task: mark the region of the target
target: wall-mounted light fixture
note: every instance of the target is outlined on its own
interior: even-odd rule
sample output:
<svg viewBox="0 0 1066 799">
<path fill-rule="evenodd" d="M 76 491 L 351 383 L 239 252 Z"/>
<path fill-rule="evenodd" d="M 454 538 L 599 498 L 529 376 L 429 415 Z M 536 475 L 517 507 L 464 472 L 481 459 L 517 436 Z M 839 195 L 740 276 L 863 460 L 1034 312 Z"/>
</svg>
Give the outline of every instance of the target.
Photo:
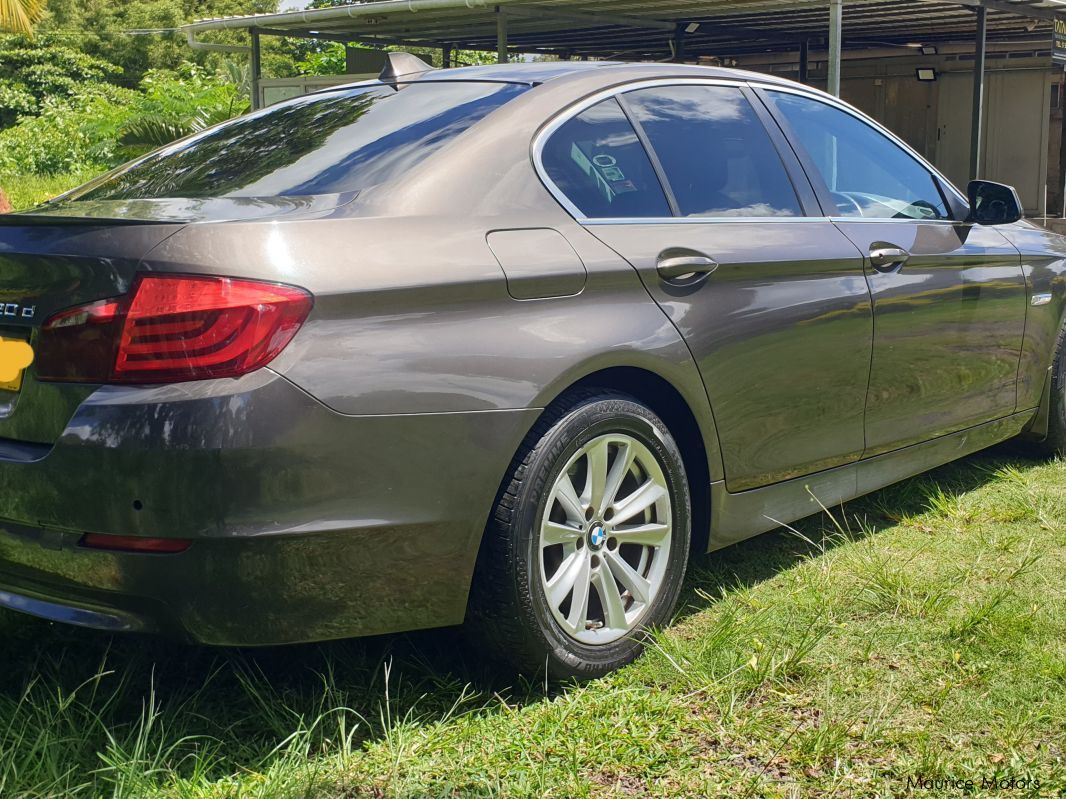
<svg viewBox="0 0 1066 799">
<path fill-rule="evenodd" d="M 938 74 L 935 68 L 916 68 L 916 74 L 917 80 L 921 82 L 935 82 L 938 78 Z"/>
</svg>

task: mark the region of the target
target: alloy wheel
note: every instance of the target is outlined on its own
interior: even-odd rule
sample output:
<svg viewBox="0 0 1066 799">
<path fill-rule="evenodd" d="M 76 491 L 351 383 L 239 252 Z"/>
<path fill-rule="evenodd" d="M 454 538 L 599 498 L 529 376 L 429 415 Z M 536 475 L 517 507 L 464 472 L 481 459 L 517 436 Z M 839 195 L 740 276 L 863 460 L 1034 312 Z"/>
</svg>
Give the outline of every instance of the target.
<svg viewBox="0 0 1066 799">
<path fill-rule="evenodd" d="M 647 446 L 628 434 L 605 434 L 588 441 L 570 459 L 554 481 L 541 522 L 539 541 L 542 588 L 554 618 L 568 636 L 584 644 L 599 645 L 613 642 L 636 628 L 662 587 L 668 563 L 673 524 L 670 491 L 662 468 Z"/>
</svg>

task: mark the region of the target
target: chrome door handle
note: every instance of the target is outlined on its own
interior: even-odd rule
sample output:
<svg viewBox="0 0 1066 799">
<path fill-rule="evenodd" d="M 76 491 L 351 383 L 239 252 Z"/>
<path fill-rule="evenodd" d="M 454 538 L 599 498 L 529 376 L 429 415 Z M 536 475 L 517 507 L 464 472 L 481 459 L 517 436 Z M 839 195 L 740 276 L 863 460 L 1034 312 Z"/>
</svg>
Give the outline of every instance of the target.
<svg viewBox="0 0 1066 799">
<path fill-rule="evenodd" d="M 689 275 L 708 274 L 716 270 L 719 264 L 709 257 L 698 255 L 676 255 L 678 256 L 663 257 L 658 260 L 656 266 L 658 274 L 664 279 L 671 280 Z"/>
<path fill-rule="evenodd" d="M 871 265 L 879 271 L 887 272 L 896 270 L 902 267 L 910 257 L 910 253 L 901 248 L 892 246 L 875 247 L 870 250 L 870 257 Z"/>
</svg>

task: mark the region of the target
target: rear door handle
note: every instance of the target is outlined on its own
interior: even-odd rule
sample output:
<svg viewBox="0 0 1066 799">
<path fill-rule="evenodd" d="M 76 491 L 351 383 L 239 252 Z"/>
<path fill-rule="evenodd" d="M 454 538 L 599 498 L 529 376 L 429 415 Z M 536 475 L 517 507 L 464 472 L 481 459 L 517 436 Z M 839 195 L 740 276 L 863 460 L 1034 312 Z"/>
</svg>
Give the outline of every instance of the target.
<svg viewBox="0 0 1066 799">
<path fill-rule="evenodd" d="M 664 279 L 673 280 L 690 275 L 708 274 L 717 269 L 718 263 L 709 257 L 696 254 L 687 254 L 685 255 L 672 255 L 660 256 L 656 266 L 658 274 Z"/>
<path fill-rule="evenodd" d="M 876 244 L 871 247 L 870 254 L 871 265 L 877 270 L 883 272 L 890 272 L 895 271 L 902 267 L 910 257 L 910 253 L 902 248 L 891 245 L 882 245 Z"/>
</svg>

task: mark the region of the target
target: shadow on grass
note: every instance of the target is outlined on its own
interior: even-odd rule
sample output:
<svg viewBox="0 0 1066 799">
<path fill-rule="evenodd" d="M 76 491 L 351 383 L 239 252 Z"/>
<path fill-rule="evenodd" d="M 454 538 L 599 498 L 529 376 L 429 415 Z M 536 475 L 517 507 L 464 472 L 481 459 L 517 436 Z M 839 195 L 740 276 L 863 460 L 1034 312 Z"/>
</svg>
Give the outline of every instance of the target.
<svg viewBox="0 0 1066 799">
<path fill-rule="evenodd" d="M 180 755 L 211 753 L 208 776 L 261 767 L 294 731 L 305 732 L 312 751 L 337 735 L 336 726 L 315 723 L 345 707 L 358 741 L 380 739 L 398 720 L 429 725 L 463 712 L 499 712 L 502 696 L 511 707 L 541 701 L 556 689 L 502 675 L 464 646 L 461 634 L 453 629 L 260 650 L 230 650 L 191 647 L 143 637 L 111 637 L 96 632 L 63 627 L 5 612 L 0 613 L 0 745 L 4 729 L 38 725 L 62 748 L 51 756 L 69 759 L 68 768 L 83 775 L 101 767 L 100 754 L 110 746 L 124 752 L 151 719 L 157 747 Z M 808 541 L 787 530 L 779 530 L 694 560 L 682 601 L 683 615 L 699 612 L 714 603 L 713 597 L 737 587 L 755 585 L 840 542 L 830 519 L 823 513 L 793 525 Z M 998 469 L 1035 464 L 1001 446 L 883 490 L 832 512 L 856 537 L 874 534 L 904 517 L 927 511 L 933 492 L 963 493 L 992 480 Z M 33 743 L 34 752 L 11 749 L 32 744 L 19 737 L 0 758 L 0 779 L 5 771 L 4 759 L 38 758 L 51 741 Z"/>
<path fill-rule="evenodd" d="M 974 490 L 995 479 L 998 472 L 1009 467 L 1022 469 L 1046 462 L 1029 456 L 1015 444 L 1008 442 L 887 487 L 879 491 L 798 521 L 729 547 L 693 559 L 679 607 L 678 619 L 699 612 L 708 606 L 707 595 L 714 596 L 734 588 L 748 588 L 771 578 L 801 561 L 851 541 L 873 535 L 898 523 L 902 519 L 933 510 L 933 498 L 938 495 L 960 495 Z M 848 534 L 842 537 L 839 528 Z"/>
</svg>

